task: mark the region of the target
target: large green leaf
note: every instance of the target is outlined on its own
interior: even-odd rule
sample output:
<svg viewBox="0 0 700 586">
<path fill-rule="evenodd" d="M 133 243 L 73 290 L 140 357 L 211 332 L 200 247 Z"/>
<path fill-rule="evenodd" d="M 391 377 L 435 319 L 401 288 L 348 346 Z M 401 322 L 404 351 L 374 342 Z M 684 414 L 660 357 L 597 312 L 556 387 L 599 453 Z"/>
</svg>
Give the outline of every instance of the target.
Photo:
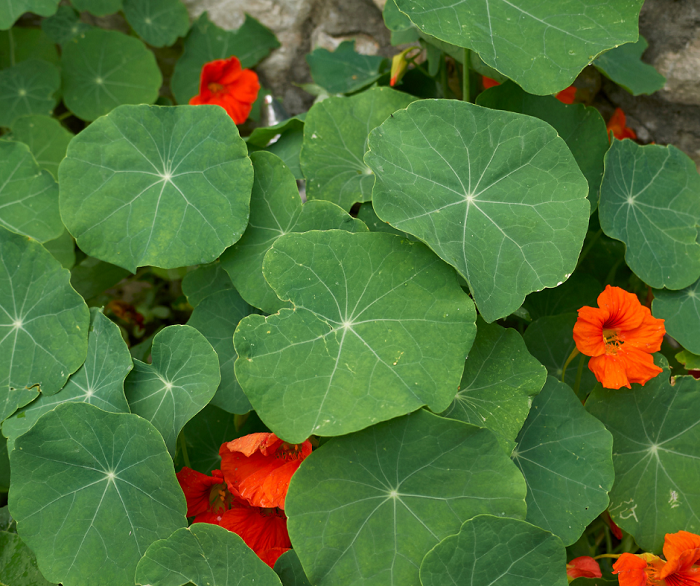
<svg viewBox="0 0 700 586">
<path fill-rule="evenodd" d="M 479 0 L 470 2 L 446 0 L 437 0 L 427 3 L 422 0 L 396 0 L 397 6 L 423 31 L 444 41 L 476 51 L 486 64 L 514 80 L 528 92 L 539 95 L 552 94 L 562 90 L 572 83 L 580 71 L 600 53 L 625 43 L 637 41 L 638 36 L 638 17 L 644 0 L 619 0 L 602 3 L 597 0 L 528 0 L 517 2 L 506 0 Z"/>
<path fill-rule="evenodd" d="M 288 233 L 315 230 L 340 229 L 352 232 L 367 231 L 366 226 L 359 220 L 355 219 L 333 203 L 321 201 L 302 203 L 294 177 L 290 171 L 278 157 L 269 153 L 260 152 L 251 154 L 255 173 L 251 201 L 250 222 L 241 240 L 222 255 L 221 264 L 228 273 L 236 288 L 248 303 L 268 313 L 274 313 L 284 307 L 291 307 L 290 303 L 280 300 L 263 276 L 263 257 L 279 238 Z"/>
<path fill-rule="evenodd" d="M 26 143 L 0 141 L 0 225 L 13 232 L 30 237 L 40 242 L 45 242 L 58 237 L 64 230 L 59 213 L 58 200 L 58 185 L 49 172 L 40 170 Z"/>
<path fill-rule="evenodd" d="M 219 362 L 215 352 L 205 337 L 190 325 L 167 326 L 154 337 L 151 354 L 152 365 L 134 359 L 134 369 L 127 378 L 125 384 L 126 397 L 133 412 L 151 422 L 162 435 L 171 454 L 175 454 L 177 437 L 183 426 L 206 405 L 210 402 L 220 381 Z"/>
<path fill-rule="evenodd" d="M 546 530 L 521 520 L 484 515 L 480 515 L 463 523 L 458 534 L 445 538 L 426 555 L 420 566 L 420 578 L 422 586 L 443 586 L 447 584 L 462 584 L 498 586 L 568 586 L 565 567 L 566 561 L 566 551 L 560 539 Z"/>
<path fill-rule="evenodd" d="M 191 527 L 178 529 L 167 539 L 155 542 L 151 545 L 138 565 L 136 573 L 136 581 L 137 585 L 158 586 L 181 586 L 189 584 L 196 586 L 250 586 L 279 586 L 281 582 L 277 576 L 243 541 L 237 534 L 215 525 L 204 523 L 195 523 Z"/>
<path fill-rule="evenodd" d="M 355 52 L 355 40 L 344 40 L 333 52 L 321 47 L 317 47 L 310 53 L 306 57 L 314 83 L 326 90 L 331 94 L 350 93 L 357 91 L 369 85 L 378 79 L 382 74 L 381 68 L 385 58 L 375 55 L 365 55 Z"/>
<path fill-rule="evenodd" d="M 637 42 L 625 44 L 599 55 L 593 64 L 604 75 L 634 95 L 651 94 L 665 86 L 666 78 L 657 71 L 653 66 L 643 62 L 641 58 L 648 46 L 646 39 L 640 35 Z"/>
<path fill-rule="evenodd" d="M 526 521 L 556 534 L 567 546 L 576 543 L 586 527 L 609 505 L 608 493 L 615 477 L 612 459 L 613 438 L 600 421 L 586 412 L 581 402 L 567 385 L 549 377 L 541 393 L 535 398 L 529 415 L 517 439 L 518 445 L 511 455 L 525 477 L 528 488 Z"/>
<path fill-rule="evenodd" d="M 44 578 L 38 569 L 36 558 L 31 550 L 25 545 L 17 534 L 0 531 L 0 584 L 10 586 L 48 586 L 52 584 Z"/>
<path fill-rule="evenodd" d="M 0 126 L 10 127 L 19 117 L 34 114 L 43 114 L 50 115 L 57 102 L 56 94 L 61 85 L 60 74 L 59 70 L 49 62 L 32 58 L 23 61 L 12 67 L 0 71 Z"/>
<path fill-rule="evenodd" d="M 144 41 L 154 47 L 160 47 L 169 46 L 175 43 L 179 37 L 184 37 L 188 32 L 190 23 L 187 9 L 181 0 L 124 0 L 124 14 L 128 22 Z"/>
<path fill-rule="evenodd" d="M 665 320 L 665 326 L 667 333 L 675 339 L 686 349 L 695 354 L 700 354 L 700 279 L 683 290 L 678 291 L 658 290 L 654 291 L 654 298 L 652 305 L 654 316 Z"/>
<path fill-rule="evenodd" d="M 373 197 L 374 210 L 382 220 L 423 240 L 444 260 L 453 265 L 467 281 L 482 317 L 489 323 L 518 309 L 529 292 L 560 284 L 573 272 L 585 236 L 589 213 L 586 182 L 564 141 L 549 124 L 534 118 L 514 113 L 490 110 L 464 102 L 441 100 L 424 100 L 410 105 L 407 110 L 398 112 L 371 133 L 365 161 L 376 175 Z"/>
<path fill-rule="evenodd" d="M 77 36 L 81 35 L 92 28 L 89 24 L 80 21 L 80 16 L 71 6 L 65 5 L 61 5 L 53 16 L 43 20 L 41 24 L 42 29 L 51 40 L 57 44 L 62 44 L 69 41 Z"/>
<path fill-rule="evenodd" d="M 477 100 L 478 104 L 489 108 L 520 113 L 535 117 L 550 124 L 565 141 L 588 183 L 588 197 L 592 212 L 597 208 L 604 168 L 604 157 L 610 146 L 605 122 L 597 109 L 579 104 L 565 105 L 552 96 L 535 96 L 527 93 L 513 82 L 507 82 L 481 93 Z"/>
<path fill-rule="evenodd" d="M 311 583 L 320 585 L 365 584 L 373 583 L 400 586 L 418 586 L 418 567 L 425 554 L 442 539 L 457 532 L 464 521 L 480 514 L 523 518 L 525 514 L 525 484 L 517 468 L 511 463 L 491 431 L 457 421 L 443 419 L 421 410 L 413 414 L 386 422 L 352 435 L 333 439 L 309 456 L 292 478 L 285 504 L 291 540 Z"/>
<path fill-rule="evenodd" d="M 24 433 L 45 413 L 66 402 L 82 402 L 89 403 L 105 411 L 117 413 L 130 413 L 124 394 L 124 379 L 133 367 L 131 357 L 118 326 L 106 317 L 94 307 L 91 311 L 91 322 L 88 338 L 88 354 L 84 364 L 71 376 L 63 389 L 57 394 L 49 396 L 43 394 L 35 401 L 23 408 L 3 423 L 2 432 L 8 439 L 8 450 L 12 450 L 17 437 Z"/>
<path fill-rule="evenodd" d="M 75 264 L 76 260 L 75 245 L 74 240 L 65 228 L 61 235 L 57 238 L 47 242 L 43 243 L 43 246 L 58 260 L 62 267 L 70 270 Z"/>
<path fill-rule="evenodd" d="M 66 226 L 86 253 L 135 272 L 137 266 L 148 265 L 171 268 L 214 261 L 225 248 L 238 240 L 247 224 L 253 171 L 245 146 L 231 118 L 219 106 L 150 107 L 144 106 L 123 106 L 90 125 L 73 140 L 59 169 L 61 214 Z"/>
<path fill-rule="evenodd" d="M 57 49 L 51 38 L 41 29 L 25 27 L 14 27 L 6 31 L 0 31 L 0 69 L 11 67 L 24 60 L 33 58 L 43 60 L 58 66 L 61 62 Z"/>
<path fill-rule="evenodd" d="M 474 305 L 458 284 L 454 272 L 423 246 L 390 234 L 378 233 L 353 234 L 338 230 L 285 235 L 276 242 L 265 257 L 262 273 L 280 298 L 291 301 L 295 309 L 282 309 L 272 317 L 250 316 L 240 322 L 233 341 L 237 351 L 236 376 L 257 413 L 270 429 L 287 441 L 298 444 L 312 434 L 324 436 L 344 434 L 428 406 L 437 413 L 446 409 L 456 394 L 464 362 L 476 334 Z"/>
<path fill-rule="evenodd" d="M 184 53 L 176 64 L 171 83 L 172 93 L 179 104 L 187 104 L 191 98 L 199 93 L 200 76 L 203 65 L 211 61 L 236 56 L 244 69 L 253 67 L 274 49 L 280 46 L 274 34 L 255 19 L 246 14 L 245 20 L 239 29 L 232 31 L 223 30 L 210 21 L 205 11 L 193 25 L 185 41 Z"/>
<path fill-rule="evenodd" d="M 528 295 L 524 304 L 532 319 L 537 319 L 546 316 L 551 316 L 575 312 L 583 306 L 596 306 L 598 296 L 603 289 L 599 282 L 592 276 L 586 273 L 581 273 L 577 271 L 561 285 L 552 289 L 548 289 Z"/>
<path fill-rule="evenodd" d="M 700 214 L 700 176 L 693 161 L 681 151 L 672 146 L 663 147 L 658 145 L 641 146 L 630 140 L 614 141 L 605 159 L 605 175 L 602 183 L 599 214 L 601 226 L 606 235 L 626 243 L 625 261 L 634 273 L 647 284 L 655 288 L 682 289 L 696 281 L 700 275 L 700 249 L 698 225 Z"/>
<path fill-rule="evenodd" d="M 384 6 L 383 13 L 383 19 L 387 28 L 393 32 L 399 32 L 412 28 L 413 24 L 407 16 L 398 9 L 395 0 L 387 0 Z"/>
<path fill-rule="evenodd" d="M 613 435 L 614 441 L 613 461 L 615 469 L 615 483 L 610 494 L 610 513 L 616 523 L 632 535 L 639 546 L 646 551 L 659 553 L 663 546 L 665 534 L 685 530 L 695 533 L 700 533 L 700 460 L 697 455 L 697 447 L 700 443 L 700 416 L 697 406 L 700 396 L 700 384 L 691 377 L 676 377 L 673 386 L 669 380 L 670 373 L 667 366 L 662 373 L 643 385 L 633 384 L 631 389 L 610 390 L 598 385 L 586 403 L 587 410 L 603 422 Z"/>
<path fill-rule="evenodd" d="M 292 548 L 280 556 L 274 565 L 274 569 L 284 586 L 312 586 L 304 572 L 297 554 Z"/>
<path fill-rule="evenodd" d="M 52 117 L 43 115 L 33 115 L 20 117 L 11 125 L 12 139 L 27 144 L 40 168 L 47 169 L 56 180 L 58 176 L 58 166 L 65 156 L 68 145 L 73 137 L 73 133 L 63 127 L 59 121 Z"/>
<path fill-rule="evenodd" d="M 45 414 L 36 425 L 18 439 L 10 457 L 13 479 L 9 495 L 9 506 L 21 538 L 35 553 L 42 573 L 52 582 L 60 582 L 65 586 L 133 586 L 136 565 L 152 542 L 168 537 L 175 530 L 186 525 L 186 502 L 176 478 L 171 460 L 161 437 L 153 426 L 136 415 L 108 413 L 86 403 L 66 403 Z"/>
<path fill-rule="evenodd" d="M 96 16 L 103 16 L 115 13 L 122 9 L 122 0 L 72 0 L 73 6 L 79 11 L 87 11 Z"/>
<path fill-rule="evenodd" d="M 514 329 L 506 329 L 494 324 L 490 325 L 480 321 L 477 328 L 477 336 L 468 356 L 458 392 L 452 404 L 440 415 L 490 429 L 494 432 L 509 455 L 514 445 L 514 441 L 527 417 L 530 409 L 531 397 L 539 393 L 546 381 L 547 370 L 529 354 L 521 336 Z"/>
<path fill-rule="evenodd" d="M 25 12 L 30 11 L 42 16 L 49 16 L 56 12 L 59 0 L 3 0 L 0 4 L 0 30 L 4 30 L 10 28 L 19 17 Z"/>
<path fill-rule="evenodd" d="M 162 76 L 153 53 L 139 40 L 116 31 L 93 29 L 68 41 L 63 45 L 62 62 L 64 102 L 71 112 L 83 120 L 92 121 L 123 104 L 151 104 L 156 101 L 162 81 Z"/>
<path fill-rule="evenodd" d="M 198 330 L 212 346 L 218 355 L 221 377 L 221 381 L 211 403 L 229 412 L 243 414 L 251 410 L 250 402 L 239 385 L 234 373 L 234 363 L 237 357 L 233 344 L 233 336 L 237 325 L 242 318 L 254 312 L 253 308 L 244 301 L 235 289 L 231 288 L 213 293 L 201 301 L 194 310 L 187 324 Z"/>
<path fill-rule="evenodd" d="M 196 307 L 203 299 L 212 294 L 221 291 L 234 288 L 229 276 L 220 263 L 216 262 L 201 266 L 190 272 L 182 279 L 182 290 L 191 306 Z"/>
<path fill-rule="evenodd" d="M 38 386 L 43 394 L 53 395 L 62 388 L 69 375 L 82 365 L 87 355 L 89 320 L 89 311 L 83 300 L 69 285 L 69 274 L 39 243 L 0 228 L 0 310 L 0 400 L 0 422 L 34 398 L 38 389 L 32 389 L 31 393 L 24 390 Z"/>
<path fill-rule="evenodd" d="M 355 202 L 370 201 L 374 179 L 372 171 L 363 161 L 369 133 L 399 109 L 405 108 L 416 99 L 411 96 L 388 88 L 374 88 L 352 97 L 332 97 L 312 105 L 305 120 L 304 137 L 300 158 L 301 167 L 307 182 L 307 198 L 329 200 L 348 211 Z"/>
</svg>

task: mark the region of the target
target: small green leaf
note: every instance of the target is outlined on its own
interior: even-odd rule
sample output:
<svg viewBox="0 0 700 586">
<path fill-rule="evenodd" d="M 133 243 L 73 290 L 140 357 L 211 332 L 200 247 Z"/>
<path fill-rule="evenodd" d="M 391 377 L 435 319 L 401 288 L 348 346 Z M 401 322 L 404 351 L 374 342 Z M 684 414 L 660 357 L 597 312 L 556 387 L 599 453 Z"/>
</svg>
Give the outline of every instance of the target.
<svg viewBox="0 0 700 586">
<path fill-rule="evenodd" d="M 277 156 L 288 166 L 295 179 L 299 180 L 303 180 L 304 176 L 301 168 L 300 157 L 303 141 L 303 128 L 296 128 L 283 133 L 278 140 L 267 146 L 264 150 Z"/>
<path fill-rule="evenodd" d="M 281 299 L 291 301 L 294 306 L 269 317 L 249 316 L 240 322 L 233 340 L 239 357 L 235 365 L 236 377 L 262 420 L 279 436 L 292 443 L 300 443 L 312 434 L 327 436 L 345 434 L 415 410 L 426 404 L 437 413 L 447 408 L 455 395 L 466 357 L 476 333 L 474 305 L 456 281 L 454 271 L 439 261 L 425 246 L 386 233 L 351 233 L 337 230 L 286 235 L 278 239 L 263 260 L 263 275 Z"/>
<path fill-rule="evenodd" d="M 0 69 L 4 69 L 31 58 L 43 60 L 56 66 L 60 66 L 60 59 L 54 42 L 43 30 L 42 29 L 23 27 L 14 27 L 6 31 L 0 31 Z"/>
<path fill-rule="evenodd" d="M 398 112 L 371 133 L 365 161 L 377 176 L 372 195 L 374 209 L 379 217 L 398 229 L 413 234 L 430 246 L 441 258 L 453 266 L 468 283 L 481 314 L 488 323 L 508 315 L 520 307 L 527 293 L 560 284 L 573 272 L 585 235 L 589 217 L 588 186 L 565 142 L 548 123 L 516 113 L 490 110 L 469 103 L 446 100 L 422 100 Z"/>
<path fill-rule="evenodd" d="M 66 403 L 45 414 L 34 427 L 18 438 L 10 458 L 13 480 L 9 495 L 9 508 L 16 520 L 19 536 L 35 553 L 43 574 L 52 582 L 60 582 L 65 586 L 133 586 L 137 563 L 152 542 L 168 537 L 175 530 L 186 525 L 186 502 L 176 478 L 171 459 L 160 435 L 152 425 L 135 415 L 108 413 L 86 403 Z"/>
<path fill-rule="evenodd" d="M 49 16 L 55 13 L 60 0 L 5 0 L 0 5 L 0 30 L 4 30 L 9 29 L 22 14 L 29 11 L 41 16 Z"/>
<path fill-rule="evenodd" d="M 549 532 L 524 521 L 487 515 L 479 515 L 463 524 L 458 534 L 447 537 L 427 553 L 420 566 L 420 578 L 422 586 L 443 586 L 447 584 L 480 584 L 492 586 L 567 586 L 566 566 L 566 551 L 560 539 Z"/>
<path fill-rule="evenodd" d="M 411 235 L 394 228 L 389 224 L 379 219 L 374 210 L 371 202 L 366 202 L 361 204 L 357 214 L 357 218 L 363 221 L 372 232 L 383 232 L 398 235 L 409 240 L 418 240 Z"/>
<path fill-rule="evenodd" d="M 605 159 L 605 175 L 602 183 L 599 214 L 600 223 L 605 234 L 626 244 L 625 260 L 632 271 L 643 281 L 654 288 L 684 289 L 700 278 L 700 249 L 698 223 L 700 215 L 700 176 L 693 161 L 681 151 L 673 146 L 646 145 L 641 147 L 631 140 L 614 141 Z"/>
<path fill-rule="evenodd" d="M 696 355 L 686 350 L 676 354 L 675 358 L 688 370 L 700 370 L 700 355 Z"/>
<path fill-rule="evenodd" d="M 526 520 L 557 535 L 567 546 L 576 542 L 586 528 L 609 504 L 608 493 L 615 477 L 612 459 L 613 438 L 602 423 L 587 413 L 580 401 L 567 385 L 549 377 L 542 391 L 534 400 L 528 417 L 517 439 L 517 446 L 511 455 L 525 477 L 528 487 Z"/>
<path fill-rule="evenodd" d="M 123 104 L 151 104 L 156 101 L 162 81 L 162 76 L 153 53 L 139 40 L 116 31 L 93 29 L 63 44 L 62 62 L 64 102 L 74 115 L 86 121 L 92 121 Z"/>
<path fill-rule="evenodd" d="M 653 66 L 643 62 L 641 58 L 648 46 L 646 39 L 640 35 L 637 42 L 627 43 L 600 55 L 592 64 L 607 77 L 634 95 L 651 94 L 663 88 L 667 79 L 657 71 Z"/>
<path fill-rule="evenodd" d="M 700 383 L 689 376 L 676 377 L 673 386 L 669 379 L 670 373 L 666 364 L 663 372 L 643 385 L 633 384 L 631 389 L 608 390 L 599 385 L 594 390 L 586 403 L 586 409 L 604 423 L 614 438 L 613 462 L 615 469 L 615 483 L 610 494 L 610 513 L 614 521 L 623 529 L 631 534 L 644 551 L 660 553 L 664 542 L 665 534 L 684 530 L 694 533 L 700 533 L 700 492 L 700 461 L 697 456 L 697 447 L 700 443 L 700 418 L 697 407 L 700 396 Z"/>
<path fill-rule="evenodd" d="M 296 130 L 303 130 L 306 113 L 286 119 L 272 126 L 262 127 L 258 127 L 254 129 L 249 136 L 244 139 L 249 147 L 251 146 L 259 148 L 264 148 L 268 146 L 272 140 L 289 131 Z"/>
<path fill-rule="evenodd" d="M 89 300 L 95 297 L 107 289 L 115 285 L 120 281 L 130 275 L 129 271 L 115 265 L 101 261 L 92 257 L 87 257 L 71 269 L 71 285 L 84 299 Z"/>
<path fill-rule="evenodd" d="M 23 542 L 18 534 L 0 531 L 0 584 L 11 586 L 48 586 L 52 584 L 44 578 L 38 569 L 35 554 Z"/>
<path fill-rule="evenodd" d="M 586 273 L 575 272 L 563 283 L 555 288 L 549 288 L 542 291 L 533 293 L 527 296 L 524 305 L 533 320 L 543 317 L 575 312 L 583 306 L 597 306 L 597 296 L 604 290 L 599 282 L 593 277 Z"/>
<path fill-rule="evenodd" d="M 46 34 L 54 43 L 62 45 L 74 38 L 83 34 L 92 28 L 89 24 L 80 21 L 80 16 L 71 6 L 65 5 L 61 5 L 53 16 L 43 20 L 41 24 L 42 29 Z"/>
<path fill-rule="evenodd" d="M 303 570 L 297 554 L 292 548 L 280 556 L 274 566 L 274 570 L 277 574 L 282 582 L 283 586 L 312 586 Z"/>
<path fill-rule="evenodd" d="M 23 61 L 12 67 L 0 71 L 0 126 L 10 127 L 19 117 L 34 114 L 50 115 L 57 102 L 56 94 L 61 86 L 60 72 L 55 66 L 48 62 L 32 58 Z"/>
<path fill-rule="evenodd" d="M 206 523 L 195 523 L 191 527 L 179 529 L 166 539 L 155 542 L 148 549 L 139 563 L 136 572 L 136 584 L 151 586 L 182 586 L 188 584 L 196 586 L 250 586 L 279 586 L 281 582 L 277 576 L 243 541 L 238 535 L 221 527 Z"/>
<path fill-rule="evenodd" d="M 314 83 L 326 90 L 331 94 L 353 93 L 362 89 L 379 79 L 383 73 L 382 66 L 385 61 L 384 57 L 373 55 L 362 55 L 354 50 L 355 40 L 345 40 L 333 52 L 321 47 L 316 48 L 305 57 L 309 66 Z"/>
<path fill-rule="evenodd" d="M 387 0 L 384 6 L 383 13 L 383 19 L 386 26 L 391 32 L 400 32 L 412 28 L 414 25 L 408 17 L 398 9 L 395 0 Z"/>
<path fill-rule="evenodd" d="M 40 168 L 47 169 L 56 180 L 58 176 L 58 166 L 65 156 L 69 144 L 73 136 L 72 132 L 63 127 L 60 122 L 52 117 L 38 114 L 36 115 L 24 116 L 15 120 L 11 127 L 12 139 L 27 144 Z"/>
<path fill-rule="evenodd" d="M 0 225 L 13 232 L 30 237 L 40 242 L 56 239 L 64 230 L 59 213 L 58 204 L 58 186 L 49 172 L 40 170 L 27 145 L 19 142 L 0 141 Z"/>
<path fill-rule="evenodd" d="M 213 261 L 229 246 L 238 240 L 247 224 L 253 171 L 244 143 L 230 117 L 218 106 L 193 106 L 163 107 L 142 105 L 120 107 L 91 125 L 74 138 L 59 169 L 61 213 L 66 226 L 86 253 L 134 272 L 138 266 L 151 265 L 163 268 L 174 268 Z"/>
<path fill-rule="evenodd" d="M 211 61 L 236 56 L 244 69 L 255 65 L 280 45 L 274 34 L 254 18 L 246 14 L 244 23 L 236 31 L 226 31 L 211 23 L 205 11 L 193 25 L 184 42 L 184 53 L 176 64 L 171 83 L 172 93 L 179 104 L 187 104 L 191 98 L 199 93 L 200 76 L 203 65 Z"/>
<path fill-rule="evenodd" d="M 35 401 L 23 408 L 3 423 L 2 432 L 8 439 L 8 450 L 12 450 L 17 437 L 24 433 L 45 413 L 66 402 L 83 402 L 92 404 L 107 412 L 120 413 L 130 413 L 124 394 L 124 380 L 133 366 L 131 358 L 118 326 L 106 317 L 95 307 L 91 311 L 91 322 L 88 338 L 88 354 L 84 364 L 73 374 L 60 392 L 52 396 L 42 395 Z"/>
<path fill-rule="evenodd" d="M 251 154 L 254 170 L 254 181 L 251 199 L 251 213 L 249 225 L 240 241 L 222 255 L 221 264 L 228 273 L 234 285 L 248 303 L 268 313 L 275 313 L 283 307 L 291 307 L 290 303 L 280 300 L 263 276 L 263 258 L 277 240 L 285 234 L 317 230 L 340 229 L 350 232 L 368 231 L 360 220 L 353 218 L 335 204 L 323 201 L 306 202 L 303 206 L 294 177 L 281 160 L 272 154 L 259 152 Z"/>
<path fill-rule="evenodd" d="M 684 289 L 679 291 L 655 290 L 652 305 L 654 316 L 665 320 L 666 332 L 692 353 L 700 354 L 700 279 Z"/>
<path fill-rule="evenodd" d="M 72 3 L 76 10 L 81 11 L 87 11 L 96 16 L 103 16 L 115 13 L 122 9 L 122 0 L 72 0 Z"/>
<path fill-rule="evenodd" d="M 405 108 L 416 99 L 411 96 L 388 88 L 373 88 L 352 97 L 332 97 L 312 105 L 306 118 L 304 130 L 304 139 L 300 157 L 301 168 L 306 178 L 307 198 L 328 200 L 349 211 L 354 202 L 370 201 L 374 182 L 374 174 L 363 160 L 370 131 L 378 126 L 396 111 Z"/>
<path fill-rule="evenodd" d="M 124 0 L 123 8 L 126 19 L 139 36 L 152 47 L 162 47 L 169 46 L 175 43 L 179 37 L 184 37 L 188 32 L 190 23 L 187 9 L 181 0 Z"/>
<path fill-rule="evenodd" d="M 402 586 L 418 584 L 418 567 L 425 554 L 444 538 L 457 532 L 464 521 L 480 514 L 523 518 L 525 514 L 525 486 L 522 477 L 489 430 L 419 411 L 410 415 L 379 424 L 361 432 L 331 440 L 309 456 L 292 478 L 285 504 L 290 538 L 312 584 L 367 584 L 382 573 L 381 585 Z"/>
<path fill-rule="evenodd" d="M 233 284 L 229 276 L 220 263 L 216 262 L 200 266 L 193 271 L 188 272 L 182 281 L 182 289 L 190 305 L 195 308 L 199 305 L 204 298 L 215 293 L 233 288 Z"/>
</svg>

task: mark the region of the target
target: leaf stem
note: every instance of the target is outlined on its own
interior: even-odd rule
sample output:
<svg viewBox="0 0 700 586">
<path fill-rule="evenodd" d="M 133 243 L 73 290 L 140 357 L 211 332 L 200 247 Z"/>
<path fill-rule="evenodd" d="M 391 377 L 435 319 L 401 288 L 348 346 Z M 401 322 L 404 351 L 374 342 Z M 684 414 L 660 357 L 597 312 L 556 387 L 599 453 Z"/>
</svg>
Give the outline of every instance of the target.
<svg viewBox="0 0 700 586">
<path fill-rule="evenodd" d="M 586 246 L 582 251 L 580 255 L 577 263 L 577 267 L 578 267 L 603 233 L 602 228 L 601 228 L 594 235 Z"/>
<path fill-rule="evenodd" d="M 565 377 L 566 371 L 568 366 L 571 362 L 579 353 L 578 349 L 575 347 L 572 351 L 571 353 L 564 364 L 562 371 L 561 383 L 565 383 Z"/>
<path fill-rule="evenodd" d="M 581 355 L 578 366 L 574 386 L 574 393 L 578 396 L 579 389 L 582 376 L 583 369 L 584 363 L 584 355 Z"/>
<path fill-rule="evenodd" d="M 184 429 L 179 433 L 179 441 L 185 465 L 189 468 L 191 468 L 191 464 L 188 455 L 185 436 Z"/>
<path fill-rule="evenodd" d="M 56 118 L 58 121 L 62 121 L 66 119 L 71 116 L 72 116 L 72 112 L 71 111 L 67 111 L 62 114 L 58 116 L 56 116 Z"/>
<path fill-rule="evenodd" d="M 464 48 L 463 57 L 464 62 L 463 64 L 462 87 L 462 97 L 463 101 L 470 102 L 470 88 L 469 69 L 470 52 L 468 48 Z"/>
<path fill-rule="evenodd" d="M 598 559 L 607 558 L 615 559 L 619 558 L 621 554 L 601 554 L 592 558 L 596 560 Z"/>
</svg>

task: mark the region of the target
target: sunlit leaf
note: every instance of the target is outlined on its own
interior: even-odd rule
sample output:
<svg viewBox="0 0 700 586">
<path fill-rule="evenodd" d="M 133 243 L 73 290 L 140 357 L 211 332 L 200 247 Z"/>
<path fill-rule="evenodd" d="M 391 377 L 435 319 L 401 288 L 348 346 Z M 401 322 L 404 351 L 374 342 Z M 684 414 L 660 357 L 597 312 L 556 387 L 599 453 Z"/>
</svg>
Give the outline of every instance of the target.
<svg viewBox="0 0 700 586">
<path fill-rule="evenodd" d="M 634 95 L 651 94 L 662 88 L 666 82 L 666 78 L 662 75 L 652 66 L 642 61 L 642 56 L 648 46 L 646 39 L 640 35 L 638 42 L 624 44 L 616 48 L 599 55 L 593 64 L 604 75 Z"/>
<path fill-rule="evenodd" d="M 40 167 L 47 170 L 57 179 L 58 175 L 58 166 L 65 156 L 68 145 L 74 134 L 68 130 L 53 117 L 42 115 L 30 115 L 16 119 L 11 128 L 12 133 L 11 139 L 27 144 Z"/>
<path fill-rule="evenodd" d="M 179 37 L 184 37 L 189 29 L 189 17 L 186 6 L 179 0 L 124 0 L 124 14 L 128 22 L 144 41 L 154 47 L 160 47 L 169 46 L 175 43 Z"/>
<path fill-rule="evenodd" d="M 331 94 L 350 93 L 357 91 L 369 85 L 378 79 L 382 74 L 381 68 L 385 58 L 375 55 L 364 55 L 355 51 L 355 40 L 345 40 L 332 52 L 322 47 L 315 48 L 306 58 L 314 83 L 326 90 Z"/>
<path fill-rule="evenodd" d="M 654 316 L 665 320 L 665 326 L 667 333 L 680 343 L 683 347 L 695 354 L 700 354 L 700 279 L 683 290 L 678 291 L 658 290 L 654 291 L 654 299 L 652 305 Z"/>
<path fill-rule="evenodd" d="M 4 30 L 10 28 L 19 17 L 25 12 L 30 11 L 42 16 L 49 16 L 56 12 L 59 0 L 4 0 L 0 5 L 0 30 Z"/>
<path fill-rule="evenodd" d="M 10 127 L 19 117 L 35 114 L 50 115 L 57 102 L 56 93 L 61 86 L 61 82 L 59 70 L 49 62 L 32 58 L 23 61 L 12 67 L 0 71 L 0 126 Z"/>
</svg>

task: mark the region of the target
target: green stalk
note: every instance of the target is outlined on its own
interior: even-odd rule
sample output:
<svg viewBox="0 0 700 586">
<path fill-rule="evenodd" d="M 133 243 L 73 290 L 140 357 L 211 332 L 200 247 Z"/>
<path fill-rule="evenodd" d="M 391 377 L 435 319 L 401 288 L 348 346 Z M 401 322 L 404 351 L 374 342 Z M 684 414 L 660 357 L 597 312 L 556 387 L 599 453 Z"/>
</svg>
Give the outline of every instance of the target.
<svg viewBox="0 0 700 586">
<path fill-rule="evenodd" d="M 574 348 L 564 364 L 562 371 L 561 382 L 565 383 L 565 376 L 567 368 L 570 363 L 579 353 L 578 349 L 575 346 Z"/>
<path fill-rule="evenodd" d="M 577 371 L 576 377 L 574 385 L 574 392 L 578 397 L 578 393 L 582 376 L 583 369 L 584 363 L 584 355 L 581 355 L 578 366 Z"/>
</svg>

